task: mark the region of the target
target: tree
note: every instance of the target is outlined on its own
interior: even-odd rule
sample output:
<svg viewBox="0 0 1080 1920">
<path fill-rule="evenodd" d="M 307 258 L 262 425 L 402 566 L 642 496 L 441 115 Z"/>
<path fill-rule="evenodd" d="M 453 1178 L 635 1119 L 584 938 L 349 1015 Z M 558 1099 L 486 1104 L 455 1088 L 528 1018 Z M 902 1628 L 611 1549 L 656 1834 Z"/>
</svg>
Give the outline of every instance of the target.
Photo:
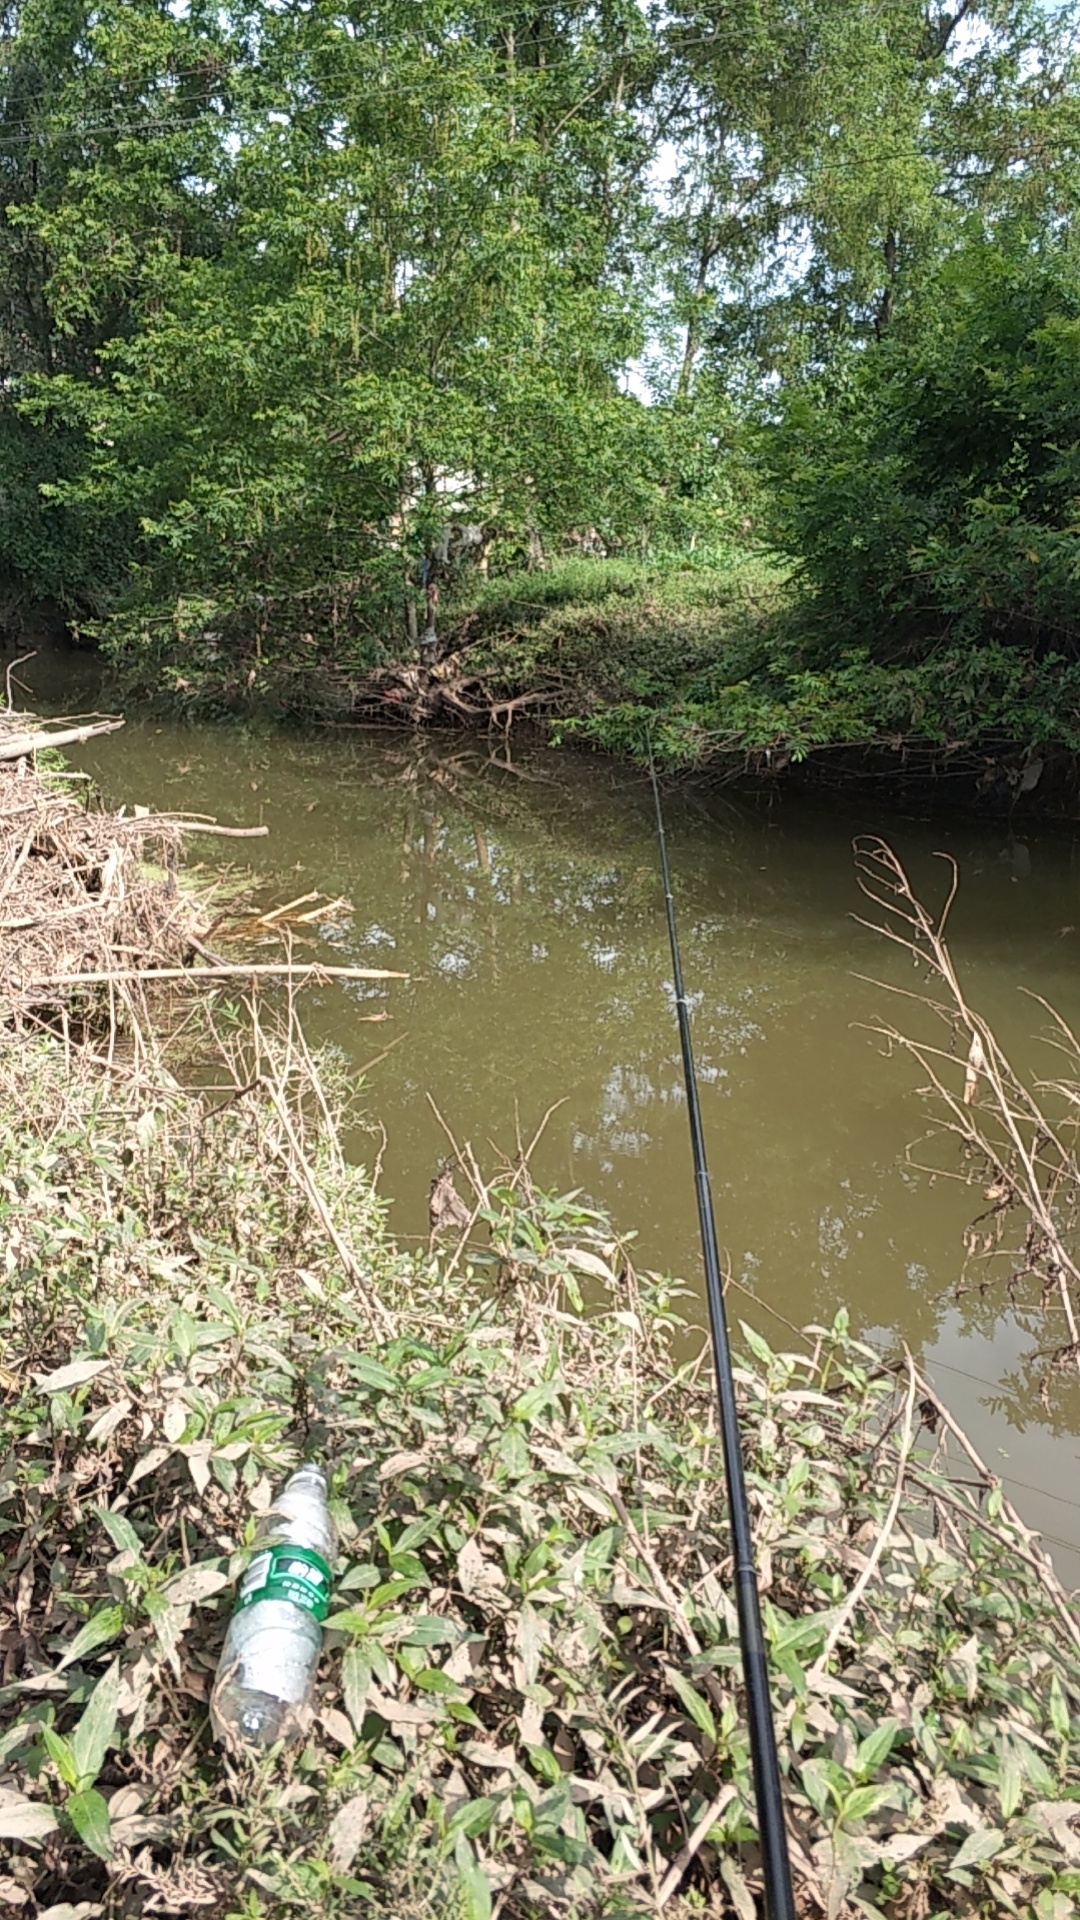
<svg viewBox="0 0 1080 1920">
<path fill-rule="evenodd" d="M 92 368 L 45 369 L 32 387 L 38 419 L 85 433 L 90 451 L 83 471 L 52 495 L 89 515 L 140 517 L 143 551 L 127 633 L 204 635 L 209 659 L 235 655 L 238 635 L 253 637 L 243 668 L 258 675 L 275 644 L 295 652 L 298 633 L 345 663 L 348 634 L 392 644 L 407 633 L 403 605 L 435 562 L 446 522 L 479 524 L 513 549 L 586 522 L 626 532 L 642 514 L 651 483 L 638 444 L 649 437 L 641 406 L 620 389 L 620 371 L 642 341 L 642 318 L 628 274 L 628 233 L 637 217 L 643 129 L 629 114 L 634 68 L 644 30 L 637 9 L 575 4 L 514 27 L 503 8 L 482 4 L 339 6 L 318 0 L 310 6 L 248 8 L 231 23 L 228 104 L 183 188 L 176 231 L 206 210 L 213 245 L 157 244 L 130 252 L 123 320 L 97 348 Z M 32 224 L 54 256 L 50 290 L 59 313 L 71 313 L 70 285 L 84 284 L 82 322 L 102 314 L 117 276 L 111 258 L 127 231 L 119 166 L 106 154 L 94 171 L 92 200 L 102 220 L 84 232 L 74 203 L 54 212 L 35 202 Z"/>
<path fill-rule="evenodd" d="M 1080 126 L 1077 121 L 1077 23 L 1072 10 L 1054 11 L 1031 0 L 814 0 L 755 0 L 735 11 L 710 0 L 674 8 L 666 25 L 666 127 L 678 154 L 664 223 L 667 279 L 673 313 L 682 309 L 685 342 L 680 377 L 684 386 L 704 352 L 754 386 L 769 371 L 790 378 L 822 373 L 845 341 L 881 337 L 945 255 L 976 233 L 992 234 L 1003 219 L 1022 218 L 1032 230 L 1045 230 L 1076 202 Z"/>
<path fill-rule="evenodd" d="M 933 300 L 870 352 L 852 359 L 844 386 L 815 401 L 794 396 L 777 446 L 777 536 L 800 561 L 831 629 L 834 649 L 857 639 L 883 659 L 926 655 L 943 642 L 973 648 L 996 643 L 1039 654 L 1075 655 L 1080 649 L 1080 584 L 1076 555 L 1076 504 L 1080 491 L 1080 414 L 1074 376 L 1080 349 L 1080 258 L 1068 243 L 1034 250 L 1014 235 L 1011 249 L 969 246 L 941 266 Z"/>
<path fill-rule="evenodd" d="M 216 244 L 212 213 L 188 185 L 217 134 L 224 70 L 221 37 L 197 5 L 183 19 L 155 0 L 136 0 L 90 9 L 83 0 L 24 0 L 7 8 L 0 50 L 0 267 L 5 298 L 0 314 L 0 474 L 5 510 L 0 523 L 0 576 L 23 597 L 54 596 L 68 611 L 121 575 L 132 554 L 136 525 L 131 515 L 102 516 L 81 505 L 43 511 L 42 488 L 62 490 L 84 471 L 89 439 L 83 422 L 70 408 L 57 410 L 47 427 L 22 405 L 37 382 L 96 381 L 103 346 L 131 325 L 130 299 L 145 263 L 154 253 L 205 249 Z"/>
</svg>

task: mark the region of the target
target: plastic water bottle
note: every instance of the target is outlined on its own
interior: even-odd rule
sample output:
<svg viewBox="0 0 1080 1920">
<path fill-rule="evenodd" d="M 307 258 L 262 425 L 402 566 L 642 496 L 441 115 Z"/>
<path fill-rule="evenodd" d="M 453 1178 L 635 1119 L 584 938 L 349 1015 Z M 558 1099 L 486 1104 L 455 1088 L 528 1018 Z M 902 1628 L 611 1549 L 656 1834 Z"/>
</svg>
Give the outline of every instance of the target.
<svg viewBox="0 0 1080 1920">
<path fill-rule="evenodd" d="M 216 1736 L 229 1744 L 265 1747 L 302 1736 L 307 1722 L 303 1710 L 311 1701 L 323 1639 L 322 1624 L 329 1607 L 337 1534 L 327 1506 L 327 1481 L 319 1465 L 307 1462 L 291 1476 L 259 1528 L 257 1547 L 240 1583 L 237 1602 L 220 1659 L 211 1702 L 211 1717 Z"/>
</svg>

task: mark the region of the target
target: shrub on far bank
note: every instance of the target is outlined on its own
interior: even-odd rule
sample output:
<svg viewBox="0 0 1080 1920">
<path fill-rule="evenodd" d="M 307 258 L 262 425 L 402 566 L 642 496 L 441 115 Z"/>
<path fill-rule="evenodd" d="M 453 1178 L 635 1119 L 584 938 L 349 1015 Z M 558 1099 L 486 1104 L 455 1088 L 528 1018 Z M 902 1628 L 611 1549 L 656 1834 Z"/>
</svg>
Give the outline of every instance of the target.
<svg viewBox="0 0 1080 1920">
<path fill-rule="evenodd" d="M 789 398 L 779 425 L 760 441 L 776 481 L 771 530 L 809 590 L 823 661 L 837 644 L 864 644 L 885 665 L 931 659 L 937 653 L 1004 645 L 1040 661 L 1055 656 L 1071 663 L 1080 651 L 1080 574 L 1077 520 L 1080 474 L 1077 368 L 1080 357 L 1080 263 L 1068 240 L 1035 248 L 1003 235 L 1001 246 L 970 245 L 946 261 L 901 323 L 830 371 L 827 383 Z"/>
</svg>

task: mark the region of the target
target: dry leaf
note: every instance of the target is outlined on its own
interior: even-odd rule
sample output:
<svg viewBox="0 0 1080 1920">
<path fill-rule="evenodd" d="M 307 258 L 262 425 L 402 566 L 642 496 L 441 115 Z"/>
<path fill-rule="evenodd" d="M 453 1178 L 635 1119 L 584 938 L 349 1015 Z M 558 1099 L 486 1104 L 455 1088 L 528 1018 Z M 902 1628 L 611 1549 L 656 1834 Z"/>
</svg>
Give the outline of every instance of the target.
<svg viewBox="0 0 1080 1920">
<path fill-rule="evenodd" d="M 937 1837 L 931 1833 L 911 1833 L 897 1832 L 887 1836 L 878 1843 L 881 1858 L 895 1864 L 901 1863 L 911 1858 Z"/>
<path fill-rule="evenodd" d="M 57 1829 L 59 1822 L 56 1814 L 48 1804 L 42 1801 L 33 1801 L 13 1789 L 0 1789 L 0 1838 L 33 1843 L 40 1841 Z"/>
<path fill-rule="evenodd" d="M 457 1554 L 457 1572 L 460 1585 L 465 1597 L 483 1599 L 504 1588 L 506 1584 L 505 1575 L 497 1564 L 485 1557 L 476 1539 L 468 1539 Z"/>
<path fill-rule="evenodd" d="M 1074 1801 L 1053 1802 L 1041 1801 L 1029 1808 L 1027 1817 L 1036 1822 L 1049 1834 L 1061 1849 L 1070 1867 L 1075 1869 L 1080 1860 L 1080 1837 L 1071 1824 L 1080 1814 L 1080 1806 Z"/>
<path fill-rule="evenodd" d="M 172 1607 L 199 1602 L 222 1590 L 230 1584 L 228 1573 L 201 1563 L 185 1569 L 170 1579 L 162 1589 L 163 1596 Z"/>
<path fill-rule="evenodd" d="M 582 1472 L 582 1465 L 562 1450 L 533 1445 L 532 1452 L 550 1472 L 577 1478 Z"/>
<path fill-rule="evenodd" d="M 317 1715 L 318 1722 L 329 1737 L 343 1749 L 348 1750 L 354 1745 L 356 1735 L 351 1722 L 345 1713 L 338 1709 L 328 1707 Z"/>
<path fill-rule="evenodd" d="M 427 1455 L 421 1452 L 403 1451 L 391 1455 L 380 1465 L 378 1477 L 380 1481 L 388 1480 L 413 1469 L 427 1464 Z"/>
<path fill-rule="evenodd" d="M 137 1738 L 137 1730 L 144 1718 L 152 1690 L 157 1682 L 157 1663 L 142 1654 L 133 1665 L 122 1672 L 117 1700 L 117 1713 L 124 1719 L 134 1716 L 128 1732 L 130 1740 Z"/>
<path fill-rule="evenodd" d="M 136 1464 L 128 1478 L 127 1487 L 132 1487 L 145 1477 L 152 1473 L 171 1455 L 172 1448 L 160 1445 L 152 1448 Z"/>
<path fill-rule="evenodd" d="M 469 1684 L 484 1665 L 487 1649 L 486 1637 L 469 1636 L 460 1642 L 443 1664 L 442 1670 L 448 1678 L 462 1684 Z"/>
<path fill-rule="evenodd" d="M 260 1515 L 269 1512 L 273 1497 L 273 1488 L 267 1476 L 263 1474 L 251 1489 L 248 1497 L 250 1506 L 253 1512 Z"/>
<path fill-rule="evenodd" d="M 192 1666 L 183 1666 L 180 1681 L 180 1690 L 191 1698 L 200 1701 L 205 1701 L 208 1697 L 210 1689 L 211 1675 Z"/>
<path fill-rule="evenodd" d="M 330 1864 L 335 1872 L 344 1873 L 350 1868 L 362 1841 L 368 1824 L 369 1797 L 361 1791 L 345 1802 L 335 1815 L 329 1826 Z"/>
<path fill-rule="evenodd" d="M 582 1248 L 573 1247 L 565 1251 L 565 1258 L 570 1265 L 587 1275 L 598 1278 L 612 1285 L 616 1284 L 615 1277 L 609 1265 L 600 1257 Z"/>
<path fill-rule="evenodd" d="M 979 1686 L 979 1644 L 977 1636 L 973 1634 L 961 1645 L 950 1652 L 948 1656 L 948 1663 L 959 1668 L 964 1681 L 966 1695 L 969 1705 L 975 1700 Z"/>
<path fill-rule="evenodd" d="M 178 1652 L 179 1641 L 190 1624 L 190 1605 L 173 1605 L 155 1614 L 153 1625 L 155 1634 L 170 1667 L 179 1681 L 181 1674 L 181 1667 Z"/>
<path fill-rule="evenodd" d="M 162 1429 L 168 1442 L 176 1443 L 181 1439 L 188 1421 L 188 1409 L 182 1400 L 175 1398 L 169 1401 L 165 1408 L 162 1420 Z"/>
<path fill-rule="evenodd" d="M 985 1825 L 985 1815 L 972 1798 L 952 1776 L 938 1775 L 933 1784 L 933 1791 L 929 1809 L 939 1826 L 961 1826 L 974 1830 L 981 1828 Z"/>
<path fill-rule="evenodd" d="M 444 1815 L 448 1820 L 458 1808 L 467 1803 L 472 1796 L 461 1770 L 454 1764 L 445 1780 L 437 1785 L 438 1797 Z"/>
<path fill-rule="evenodd" d="M 123 1422 L 131 1411 L 133 1403 L 130 1399 L 125 1398 L 108 1407 L 92 1425 L 86 1437 L 88 1443 L 102 1444 Z"/>
<path fill-rule="evenodd" d="M 132 1786 L 124 1786 L 112 1794 L 107 1802 L 110 1819 L 115 1820 L 131 1817 L 140 1812 L 146 1797 L 145 1791 Z"/>
<path fill-rule="evenodd" d="M 720 1870 L 733 1907 L 740 1920 L 754 1920 L 757 1913 L 757 1904 L 748 1886 L 739 1863 L 730 1854 L 721 1859 Z"/>
<path fill-rule="evenodd" d="M 472 1218 L 470 1210 L 456 1190 L 452 1171 L 445 1166 L 432 1182 L 429 1193 L 429 1224 L 433 1237 L 449 1228 L 459 1229 L 469 1226 Z"/>
<path fill-rule="evenodd" d="M 539 1746 L 543 1744 L 543 1715 L 538 1705 L 530 1700 L 525 1700 L 518 1721 L 519 1735 L 523 1746 Z"/>
<path fill-rule="evenodd" d="M 130 1849 L 153 1842 L 159 1843 L 169 1837 L 173 1830 L 173 1822 L 163 1816 L 145 1816 L 138 1813 L 112 1822 L 112 1839 L 117 1846 Z"/>
<path fill-rule="evenodd" d="M 285 1786 L 277 1797 L 277 1806 L 279 1810 L 304 1804 L 317 1796 L 315 1789 L 300 1780 L 294 1779 Z"/>
<path fill-rule="evenodd" d="M 111 1362 L 107 1359 L 87 1360 L 70 1363 L 46 1375 L 34 1374 L 33 1379 L 41 1390 L 48 1393 L 64 1391 L 84 1384 L 109 1368 Z"/>
<path fill-rule="evenodd" d="M 201 1494 L 205 1492 L 211 1477 L 209 1458 L 211 1451 L 211 1443 L 203 1441 L 179 1447 L 177 1451 L 186 1457 L 191 1478 L 197 1490 Z"/>
<path fill-rule="evenodd" d="M 498 1749 L 481 1742 L 470 1742 L 463 1747 L 461 1756 L 472 1764 L 488 1769 L 507 1771 L 514 1775 L 519 1771 L 516 1750 L 511 1745 Z"/>
<path fill-rule="evenodd" d="M 392 1726 L 427 1726 L 440 1717 L 437 1706 L 422 1707 L 394 1700 L 373 1685 L 368 1688 L 367 1709 L 385 1720 Z"/>
<path fill-rule="evenodd" d="M 522 1604 L 515 1634 L 515 1641 L 525 1672 L 528 1685 L 534 1684 L 538 1676 L 541 1652 L 548 1642 L 549 1636 L 546 1622 L 527 1600 Z"/>
</svg>

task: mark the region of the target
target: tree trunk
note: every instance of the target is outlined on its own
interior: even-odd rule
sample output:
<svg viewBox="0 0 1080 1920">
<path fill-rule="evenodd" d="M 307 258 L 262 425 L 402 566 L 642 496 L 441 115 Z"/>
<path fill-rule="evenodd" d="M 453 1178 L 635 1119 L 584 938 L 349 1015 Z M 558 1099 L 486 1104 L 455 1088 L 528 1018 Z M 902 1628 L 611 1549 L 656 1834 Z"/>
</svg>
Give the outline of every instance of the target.
<svg viewBox="0 0 1080 1920">
<path fill-rule="evenodd" d="M 874 327 L 875 337 L 880 340 L 886 332 L 893 318 L 895 305 L 895 291 L 898 273 L 899 235 L 894 231 L 887 234 L 883 249 L 887 278 L 875 318 Z"/>
</svg>

